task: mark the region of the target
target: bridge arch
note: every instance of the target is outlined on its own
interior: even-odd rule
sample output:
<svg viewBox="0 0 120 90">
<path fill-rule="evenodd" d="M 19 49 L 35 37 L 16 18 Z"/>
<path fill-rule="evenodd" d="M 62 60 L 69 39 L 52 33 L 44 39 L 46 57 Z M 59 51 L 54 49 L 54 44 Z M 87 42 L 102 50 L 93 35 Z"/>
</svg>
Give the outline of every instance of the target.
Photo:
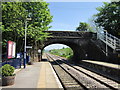
<svg viewBox="0 0 120 90">
<path fill-rule="evenodd" d="M 66 52 L 56 52 L 58 53 L 62 55 L 62 54 L 66 53 L 72 55 L 74 55 L 74 52 L 72 48 L 67 45 L 59 43 L 53 43 L 55 44 L 50 44 L 44 47 L 42 51 L 43 54 L 45 49 L 46 50 L 50 52 L 52 51 L 50 50 L 53 50 L 58 49 L 56 50 L 66 48 L 70 48 L 72 50 L 70 52 L 66 51 L 68 52 L 64 51 Z"/>
<path fill-rule="evenodd" d="M 51 44 L 63 44 L 68 46 L 73 50 L 74 56 L 73 54 L 73 59 L 71 60 L 77 61 L 85 59 L 100 60 L 106 57 L 104 53 L 94 44 L 96 43 L 91 42 L 93 41 L 91 40 L 96 38 L 94 33 L 88 32 L 77 32 L 73 31 L 75 32 L 71 31 L 45 31 L 51 34 L 49 35 L 52 36 L 48 38 L 42 43 L 44 44 L 40 47 L 41 51 L 41 55 L 42 53 L 44 48 L 47 46 Z"/>
<path fill-rule="evenodd" d="M 48 43 L 44 43 L 44 45 L 41 49 L 42 53 L 43 53 L 44 48 L 49 45 L 54 44 L 63 44 L 69 46 L 73 51 L 73 55 L 72 59 L 76 61 L 81 60 L 79 59 L 83 60 L 81 59 L 86 59 L 86 53 L 80 45 L 81 44 L 78 44 L 79 41 L 78 40 L 74 40 L 74 41 L 71 39 L 52 39 L 54 38 L 50 39 L 46 42 Z"/>
</svg>

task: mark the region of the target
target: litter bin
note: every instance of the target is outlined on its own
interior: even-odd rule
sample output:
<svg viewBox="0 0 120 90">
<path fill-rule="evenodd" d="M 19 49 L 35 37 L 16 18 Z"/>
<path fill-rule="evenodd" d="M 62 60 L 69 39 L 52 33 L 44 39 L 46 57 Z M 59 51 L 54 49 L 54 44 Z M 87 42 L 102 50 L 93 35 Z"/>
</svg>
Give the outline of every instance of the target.
<svg viewBox="0 0 120 90">
<path fill-rule="evenodd" d="M 30 56 L 26 56 L 26 62 L 27 64 L 30 60 Z"/>
<path fill-rule="evenodd" d="M 21 53 L 17 53 L 17 57 L 19 64 L 20 69 L 23 64 L 23 54 Z"/>
</svg>

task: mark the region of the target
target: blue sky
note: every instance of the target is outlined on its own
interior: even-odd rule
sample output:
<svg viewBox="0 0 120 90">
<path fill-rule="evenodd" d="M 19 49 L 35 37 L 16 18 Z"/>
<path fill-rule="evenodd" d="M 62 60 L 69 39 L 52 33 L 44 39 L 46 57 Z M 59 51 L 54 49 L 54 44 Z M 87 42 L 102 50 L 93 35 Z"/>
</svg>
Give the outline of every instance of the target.
<svg viewBox="0 0 120 90">
<path fill-rule="evenodd" d="M 48 2 L 50 3 L 49 7 L 51 14 L 53 17 L 53 21 L 50 25 L 53 27 L 50 30 L 68 31 L 75 31 L 76 27 L 78 27 L 80 21 L 81 22 L 88 22 L 88 21 L 92 16 L 92 15 L 97 13 L 98 11 L 97 12 L 96 8 L 103 5 L 103 3 L 101 2 Z M 54 44 L 49 46 L 48 46 L 44 49 L 48 50 L 53 49 L 58 49 L 63 47 L 67 47 L 66 46 L 58 45 L 59 44 L 55 45 Z"/>
<path fill-rule="evenodd" d="M 53 16 L 53 21 L 50 25 L 53 27 L 49 30 L 75 30 L 78 25 L 79 25 L 79 22 L 88 22 L 88 21 L 92 16 L 92 15 L 97 13 L 98 11 L 97 12 L 96 8 L 103 5 L 103 3 L 101 2 L 50 2 L 49 8 L 50 8 L 51 15 Z"/>
</svg>

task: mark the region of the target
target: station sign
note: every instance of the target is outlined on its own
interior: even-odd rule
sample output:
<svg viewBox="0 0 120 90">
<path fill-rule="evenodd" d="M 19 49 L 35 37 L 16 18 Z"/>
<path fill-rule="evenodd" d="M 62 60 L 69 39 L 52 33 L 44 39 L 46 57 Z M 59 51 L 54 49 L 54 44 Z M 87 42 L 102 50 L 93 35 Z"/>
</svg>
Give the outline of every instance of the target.
<svg viewBox="0 0 120 90">
<path fill-rule="evenodd" d="M 32 48 L 32 46 L 26 46 L 26 48 Z"/>
<path fill-rule="evenodd" d="M 12 41 L 8 41 L 7 45 L 8 43 L 8 49 L 7 53 L 8 53 L 7 57 L 8 59 L 13 58 L 15 58 L 16 54 L 16 43 Z"/>
</svg>

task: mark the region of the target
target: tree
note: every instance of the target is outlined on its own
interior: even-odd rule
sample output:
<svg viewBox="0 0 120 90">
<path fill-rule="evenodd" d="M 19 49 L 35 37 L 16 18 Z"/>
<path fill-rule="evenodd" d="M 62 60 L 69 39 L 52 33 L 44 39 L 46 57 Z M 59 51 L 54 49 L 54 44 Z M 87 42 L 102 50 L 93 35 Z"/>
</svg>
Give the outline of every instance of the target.
<svg viewBox="0 0 120 90">
<path fill-rule="evenodd" d="M 17 50 L 19 53 L 22 49 L 23 52 L 24 38 L 25 26 L 25 22 L 29 16 L 31 18 L 33 19 L 30 21 L 26 21 L 28 22 L 27 27 L 27 45 L 28 43 L 32 44 L 39 41 L 39 42 L 44 40 L 48 35 L 48 33 L 42 32 L 49 29 L 50 27 L 49 25 L 52 21 L 52 16 L 50 15 L 50 11 L 48 7 L 49 4 L 45 2 L 3 2 L 2 5 L 2 34 L 3 42 L 2 40 L 3 48 L 3 53 L 5 50 L 6 46 L 6 42 L 9 40 L 15 41 L 17 44 Z"/>
<path fill-rule="evenodd" d="M 98 27 L 97 23 L 95 23 L 96 16 L 95 18 L 94 14 L 91 18 L 90 17 L 88 22 L 93 32 L 97 32 L 99 27 Z"/>
<path fill-rule="evenodd" d="M 76 28 L 76 31 L 87 31 L 88 27 L 88 24 L 84 22 L 80 22 L 79 26 Z"/>
<path fill-rule="evenodd" d="M 80 22 L 79 26 L 76 28 L 76 31 L 88 31 L 93 32 L 92 28 L 88 23 L 84 22 Z"/>
<path fill-rule="evenodd" d="M 108 3 L 104 2 L 104 5 L 100 7 L 99 7 L 96 9 L 100 12 L 95 15 L 96 17 L 95 24 L 96 22 L 98 26 L 102 26 L 104 29 L 108 31 L 108 33 L 109 33 L 119 38 L 120 38 L 120 1 L 118 2 L 114 2 Z"/>
<path fill-rule="evenodd" d="M 10 40 L 15 41 L 18 45 L 18 42 L 21 42 L 19 41 L 24 39 L 22 38 L 24 34 L 24 23 L 23 23 L 25 19 L 26 14 L 27 15 L 24 11 L 26 10 L 22 7 L 22 3 L 18 2 L 3 2 L 2 5 L 2 40 L 3 38 L 2 43 L 2 49 L 3 47 L 2 51 L 5 52 L 6 52 L 6 45 L 8 40 Z M 21 45 L 22 47 L 22 42 Z M 19 48 L 21 48 L 20 46 Z"/>
</svg>

